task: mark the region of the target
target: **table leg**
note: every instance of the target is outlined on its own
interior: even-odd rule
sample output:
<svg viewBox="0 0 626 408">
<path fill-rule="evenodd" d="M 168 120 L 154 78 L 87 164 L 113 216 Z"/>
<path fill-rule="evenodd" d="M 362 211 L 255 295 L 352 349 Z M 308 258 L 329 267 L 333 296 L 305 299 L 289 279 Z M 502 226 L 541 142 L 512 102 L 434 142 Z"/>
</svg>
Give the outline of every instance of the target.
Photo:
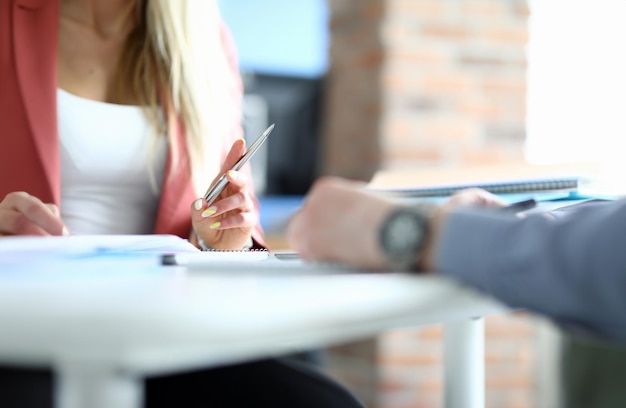
<svg viewBox="0 0 626 408">
<path fill-rule="evenodd" d="M 143 384 L 141 379 L 119 371 L 109 366 L 73 362 L 68 364 L 61 364 L 55 367 L 56 378 L 55 391 L 55 408 L 108 408 L 112 407 L 121 408 L 141 408 L 143 401 Z"/>
<path fill-rule="evenodd" d="M 444 346 L 445 408 L 485 408 L 485 378 L 484 355 L 484 322 L 482 318 L 471 319 L 471 320 L 449 323 L 445 325 Z"/>
</svg>

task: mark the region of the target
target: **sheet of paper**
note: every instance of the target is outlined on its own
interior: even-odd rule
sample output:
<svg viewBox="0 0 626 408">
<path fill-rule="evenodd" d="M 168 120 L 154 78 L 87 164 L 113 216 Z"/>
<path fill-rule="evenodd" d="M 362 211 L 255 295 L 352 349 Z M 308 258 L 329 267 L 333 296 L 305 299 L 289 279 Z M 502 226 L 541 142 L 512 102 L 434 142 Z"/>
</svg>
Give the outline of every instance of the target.
<svg viewBox="0 0 626 408">
<path fill-rule="evenodd" d="M 115 279 L 129 279 L 161 273 L 163 269 L 160 262 L 163 253 L 199 253 L 198 249 L 186 240 L 173 235 L 85 235 L 65 237 L 0 237 L 0 274 L 3 284 L 12 283 L 45 284 L 53 282 L 66 284 L 92 279 L 100 284 L 104 281 Z"/>
<path fill-rule="evenodd" d="M 48 262 L 52 259 L 62 260 L 118 254 L 146 254 L 159 255 L 165 253 L 193 253 L 198 251 L 190 242 L 173 235 L 85 235 L 83 236 L 55 237 L 37 237 L 27 236 L 5 237 L 0 238 L 0 265 L 17 263 L 24 264 L 44 261 Z"/>
</svg>

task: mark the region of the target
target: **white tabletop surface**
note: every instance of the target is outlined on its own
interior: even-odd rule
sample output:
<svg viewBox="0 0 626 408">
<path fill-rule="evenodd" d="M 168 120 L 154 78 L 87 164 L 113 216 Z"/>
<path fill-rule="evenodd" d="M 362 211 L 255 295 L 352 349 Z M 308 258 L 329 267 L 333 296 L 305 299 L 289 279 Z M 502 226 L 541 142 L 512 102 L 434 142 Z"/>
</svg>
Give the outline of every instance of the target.
<svg viewBox="0 0 626 408">
<path fill-rule="evenodd" d="M 227 266 L 220 269 L 188 271 L 181 267 L 160 267 L 154 259 L 124 256 L 103 261 L 72 261 L 72 268 L 63 262 L 32 262 L 29 267 L 17 266 L 0 271 L 0 362 L 54 365 L 66 360 L 107 361 L 131 372 L 147 374 L 207 366 L 347 341 L 375 334 L 386 329 L 440 323 L 505 311 L 501 304 L 443 277 L 400 274 L 304 273 L 296 268 L 283 268 L 280 273 L 272 273 L 268 267 L 260 268 L 254 263 L 236 270 Z"/>
</svg>

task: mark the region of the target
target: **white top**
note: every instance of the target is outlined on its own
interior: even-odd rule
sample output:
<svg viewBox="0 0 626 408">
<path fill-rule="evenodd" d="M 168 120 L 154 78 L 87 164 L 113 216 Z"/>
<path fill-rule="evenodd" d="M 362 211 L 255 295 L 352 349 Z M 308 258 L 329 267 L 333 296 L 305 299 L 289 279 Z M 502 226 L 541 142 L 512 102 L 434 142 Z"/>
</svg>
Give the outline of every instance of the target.
<svg viewBox="0 0 626 408">
<path fill-rule="evenodd" d="M 140 107 L 105 103 L 80 97 L 59 89 L 57 93 L 61 172 L 61 215 L 71 234 L 152 234 L 157 212 L 165 164 L 167 146 L 165 138 L 161 138 L 152 146 L 149 123 Z M 154 184 L 150 180 L 150 166 L 154 177 Z"/>
</svg>

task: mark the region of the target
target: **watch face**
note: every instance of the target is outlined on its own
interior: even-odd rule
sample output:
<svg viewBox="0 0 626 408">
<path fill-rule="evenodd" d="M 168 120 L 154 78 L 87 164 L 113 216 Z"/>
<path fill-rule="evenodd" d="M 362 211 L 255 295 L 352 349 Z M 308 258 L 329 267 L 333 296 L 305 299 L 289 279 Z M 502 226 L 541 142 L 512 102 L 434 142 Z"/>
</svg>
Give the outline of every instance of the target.
<svg viewBox="0 0 626 408">
<path fill-rule="evenodd" d="M 416 264 L 419 256 L 419 252 L 422 247 L 426 237 L 428 221 L 427 216 L 412 209 L 402 208 L 391 214 L 383 225 L 381 232 L 381 245 L 390 264 L 399 269 L 408 270 L 413 268 Z"/>
<path fill-rule="evenodd" d="M 392 252 L 404 253 L 418 249 L 420 243 L 421 243 L 424 232 L 422 227 L 423 221 L 416 218 L 415 214 L 406 213 L 402 213 L 390 221 L 387 239 L 388 239 L 387 245 L 394 251 Z"/>
</svg>

